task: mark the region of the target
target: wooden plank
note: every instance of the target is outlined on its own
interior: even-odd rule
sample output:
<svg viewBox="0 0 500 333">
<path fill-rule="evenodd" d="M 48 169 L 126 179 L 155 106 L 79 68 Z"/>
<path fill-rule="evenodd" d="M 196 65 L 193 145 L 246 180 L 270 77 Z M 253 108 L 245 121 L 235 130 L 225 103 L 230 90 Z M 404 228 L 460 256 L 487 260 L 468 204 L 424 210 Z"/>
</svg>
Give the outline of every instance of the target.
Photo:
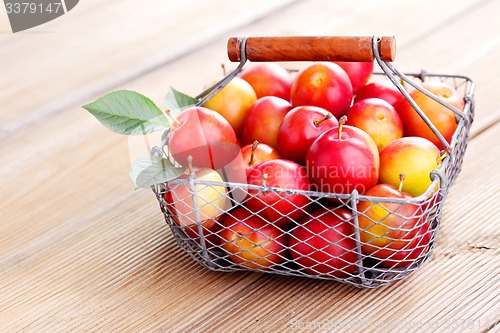
<svg viewBox="0 0 500 333">
<path fill-rule="evenodd" d="M 186 0 L 182 1 L 150 1 L 143 7 L 134 0 L 104 2 L 90 1 L 81 2 L 68 14 L 43 26 L 47 33 L 37 33 L 3 34 L 0 39 L 0 67 L 2 71 L 0 78 L 0 99 L 5 104 L 0 115 L 0 138 L 15 131 L 27 123 L 39 122 L 69 106 L 76 101 L 81 101 L 108 90 L 112 87 L 152 70 L 161 65 L 190 53 L 209 44 L 227 30 L 231 30 L 255 20 L 294 2 L 296 0 L 284 0 L 272 1 L 256 0 L 251 4 L 240 2 Z M 96 38 L 95 29 L 98 29 L 100 38 Z"/>
<path fill-rule="evenodd" d="M 469 147 L 463 171 L 448 198 L 443 225 L 439 245 L 432 260 L 410 278 L 395 285 L 375 291 L 364 291 L 334 283 L 256 274 L 219 274 L 200 268 L 178 249 L 164 224 L 152 194 L 145 192 L 133 193 L 126 172 L 129 163 L 127 140 L 103 129 L 73 101 L 66 111 L 4 139 L 0 148 L 0 172 L 2 183 L 0 202 L 3 220 L 0 226 L 0 266 L 3 272 L 0 287 L 0 326 L 3 330 L 50 331 L 184 331 L 188 329 L 204 331 L 286 331 L 291 322 L 327 320 L 348 323 L 355 315 L 373 323 L 388 319 L 410 322 L 462 318 L 471 319 L 498 318 L 498 276 L 498 233 L 494 216 L 498 216 L 498 176 L 492 166 L 499 157 L 498 148 L 488 143 L 498 141 L 498 124 L 489 123 L 489 128 L 475 138 Z M 203 84 L 218 74 L 218 61 L 225 58 L 223 41 L 131 82 L 127 87 L 141 91 L 160 102 L 169 84 L 190 92 L 197 92 Z M 344 21 L 334 26 L 340 28 L 366 17 L 368 29 L 375 6 L 349 11 L 347 4 L 336 7 L 331 3 L 315 2 L 326 6 L 322 17 L 329 18 L 326 9 L 337 8 Z M 451 17 L 459 23 L 482 21 L 477 27 L 481 29 L 492 23 L 491 14 L 496 5 L 491 1 L 466 15 L 460 9 Z M 301 23 L 306 30 L 314 21 L 315 7 L 300 3 L 281 13 L 282 34 L 290 28 L 285 22 L 295 17 L 308 17 Z M 248 32 L 267 32 L 275 16 L 242 29 Z M 492 102 L 494 96 L 484 96 L 478 119 L 497 110 Z M 490 74 L 478 65 L 478 84 L 484 85 Z M 433 44 L 451 32 L 446 26 L 437 31 Z M 401 4 L 396 8 L 389 5 L 391 16 L 412 4 Z M 481 44 L 471 36 L 465 40 L 473 46 Z M 185 68 L 196 74 L 188 83 Z M 464 69 L 473 55 L 464 54 Z M 427 31 L 430 25 L 421 25 L 416 31 Z M 436 57 L 444 50 L 437 50 L 428 56 Z M 436 24 L 444 18 L 433 16 Z M 490 198 L 478 202 L 470 198 Z M 491 75 L 493 85 L 499 80 Z M 449 48 L 453 41 L 444 43 Z"/>
<path fill-rule="evenodd" d="M 50 238 L 41 239 L 30 247 L 29 256 L 17 257 L 15 263 L 3 268 L 0 307 L 2 311 L 0 326 L 4 330 L 17 330 L 21 324 L 25 328 L 36 326 L 37 330 L 62 328 L 80 324 L 85 317 L 70 315 L 82 311 L 89 311 L 89 316 L 94 316 L 100 312 L 113 310 L 118 299 L 125 301 L 135 293 L 139 292 L 133 300 L 125 305 L 128 311 L 135 311 L 140 304 L 150 304 L 147 310 L 143 305 L 141 318 L 124 318 L 117 322 L 116 314 L 108 313 L 97 326 L 105 330 L 112 329 L 123 323 L 136 325 L 149 318 L 145 314 L 156 310 L 159 302 L 163 302 L 160 308 L 174 316 L 182 318 L 182 309 L 192 306 L 194 296 L 205 299 L 204 307 L 223 295 L 211 293 L 213 289 L 222 290 L 230 294 L 240 287 L 233 282 L 246 278 L 247 283 L 259 277 L 247 273 L 231 275 L 215 274 L 193 264 L 177 246 L 165 224 L 158 223 L 161 219 L 156 209 L 152 209 L 150 193 L 138 194 L 134 193 L 120 198 L 103 209 L 69 221 L 62 229 L 52 233 Z M 194 288 L 185 277 L 191 275 L 200 280 Z M 156 297 L 166 290 L 170 290 L 168 300 Z M 85 330 L 92 329 L 96 323 L 84 322 Z M 26 303 L 22 300 L 29 300 L 29 312 L 25 311 Z M 24 276 L 23 284 L 18 284 L 19 276 Z M 132 198 L 137 205 L 129 205 Z"/>
</svg>

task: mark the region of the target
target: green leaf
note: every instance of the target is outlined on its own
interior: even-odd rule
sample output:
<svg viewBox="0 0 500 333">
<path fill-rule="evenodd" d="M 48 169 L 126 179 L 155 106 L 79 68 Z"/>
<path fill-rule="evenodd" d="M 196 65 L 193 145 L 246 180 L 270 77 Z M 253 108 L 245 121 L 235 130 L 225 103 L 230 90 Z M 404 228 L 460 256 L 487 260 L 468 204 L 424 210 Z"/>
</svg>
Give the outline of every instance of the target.
<svg viewBox="0 0 500 333">
<path fill-rule="evenodd" d="M 195 98 L 178 91 L 171 87 L 170 88 L 165 97 L 164 101 L 166 109 L 170 110 L 175 117 L 184 109 L 193 106 L 199 101 Z"/>
<path fill-rule="evenodd" d="M 126 90 L 121 90 L 107 94 L 92 102 L 82 107 L 92 114 L 105 126 L 109 129 L 119 134 L 132 135 L 144 135 L 155 131 L 164 130 L 170 127 L 170 122 L 157 106 L 147 97 L 137 92 Z"/>
<path fill-rule="evenodd" d="M 136 186 L 136 188 L 147 188 L 153 185 L 167 182 L 177 178 L 184 173 L 185 169 L 184 167 L 175 167 L 168 159 L 156 156 L 152 156 L 148 157 L 143 157 L 134 161 L 131 166 L 129 172 L 130 177 Z"/>
</svg>

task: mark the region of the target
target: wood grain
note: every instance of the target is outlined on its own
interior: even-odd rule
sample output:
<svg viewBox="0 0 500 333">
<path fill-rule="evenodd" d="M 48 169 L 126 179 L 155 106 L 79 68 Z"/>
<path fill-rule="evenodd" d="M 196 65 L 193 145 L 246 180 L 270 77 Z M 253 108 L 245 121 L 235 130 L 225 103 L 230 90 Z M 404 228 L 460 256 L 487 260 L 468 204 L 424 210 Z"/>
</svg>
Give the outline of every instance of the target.
<svg viewBox="0 0 500 333">
<path fill-rule="evenodd" d="M 225 31 L 232 30 L 253 21 L 295 1 L 285 0 L 272 1 L 256 0 L 251 8 L 240 2 L 186 0 L 181 2 L 155 0 L 142 5 L 133 0 L 105 2 L 89 1 L 81 2 L 70 13 L 39 28 L 48 30 L 44 33 L 0 34 L 0 67 L 2 71 L 0 78 L 0 100 L 16 101 L 3 106 L 8 112 L 0 112 L 0 138 L 16 131 L 26 124 L 36 123 L 71 106 L 74 101 L 87 99 L 97 94 L 101 94 L 115 86 L 201 48 L 224 36 Z M 94 28 L 99 30 L 97 39 Z"/>
<path fill-rule="evenodd" d="M 231 37 L 228 41 L 227 51 L 230 62 L 240 62 L 242 58 L 242 52 L 249 61 L 258 62 L 312 61 L 355 61 L 368 62 L 376 60 L 373 50 L 373 36 L 278 36 L 274 37 Z M 394 37 L 382 36 L 376 44 L 380 58 L 384 61 L 390 62 L 394 61 L 396 54 L 396 41 Z"/>
<path fill-rule="evenodd" d="M 500 316 L 500 277 L 498 218 L 500 212 L 498 164 L 499 116 L 496 89 L 500 83 L 490 61 L 498 57 L 498 1 L 464 1 L 451 5 L 447 0 L 420 1 L 419 5 L 393 0 L 378 0 L 354 6 L 349 2 L 321 1 L 283 1 L 262 11 L 249 5 L 215 1 L 174 2 L 135 12 L 136 1 L 82 2 L 69 14 L 45 27 L 58 33 L 48 34 L 0 35 L 0 98 L 4 107 L 0 109 L 1 127 L 12 129 L 0 141 L 0 332 L 289 332 L 293 323 L 324 322 L 347 325 L 358 318 L 368 325 L 391 321 L 403 323 L 443 323 L 454 318 L 482 322 L 470 332 L 485 332 Z M 401 70 L 466 74 L 477 82 L 476 117 L 463 168 L 445 203 L 442 227 L 432 260 L 402 282 L 375 290 L 362 290 L 335 283 L 244 272 L 232 274 L 211 272 L 199 266 L 180 250 L 165 223 L 151 191 L 134 191 L 126 173 L 130 163 L 128 139 L 109 132 L 79 107 L 109 89 L 127 88 L 142 92 L 160 104 L 169 85 L 194 95 L 221 73 L 219 63 L 226 61 L 225 44 L 229 36 L 306 35 L 395 35 L 398 40 L 398 56 L 395 63 Z M 369 327 L 358 331 L 345 326 L 339 332 L 380 331 Z M 193 36 L 211 36 L 201 47 Z M 100 39 L 88 27 L 101 24 Z M 39 64 L 36 55 L 55 56 Z M 191 25 L 183 24 L 189 16 L 197 19 Z M 27 65 L 10 64 L 17 57 Z M 113 14 L 116 23 L 102 21 Z M 222 22 L 235 11 L 241 14 Z M 441 326 L 431 332 L 447 331 Z M 143 25 L 131 24 L 134 18 Z M 52 72 L 56 63 L 62 66 Z M 65 98 L 61 92 L 71 91 Z"/>
</svg>

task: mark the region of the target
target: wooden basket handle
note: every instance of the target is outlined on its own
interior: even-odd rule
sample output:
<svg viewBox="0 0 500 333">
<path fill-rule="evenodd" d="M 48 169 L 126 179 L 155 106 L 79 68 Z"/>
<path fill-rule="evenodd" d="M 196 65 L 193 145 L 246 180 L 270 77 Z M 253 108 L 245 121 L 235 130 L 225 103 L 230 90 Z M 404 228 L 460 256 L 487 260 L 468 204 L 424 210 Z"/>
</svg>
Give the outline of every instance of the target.
<svg viewBox="0 0 500 333">
<path fill-rule="evenodd" d="M 292 61 L 371 61 L 375 59 L 373 52 L 372 45 L 374 37 L 370 36 L 365 37 L 349 36 L 344 37 L 340 36 L 320 36 L 316 37 L 296 36 L 290 37 L 248 37 L 246 40 L 246 55 L 248 60 L 255 62 Z M 395 37 L 381 37 L 378 42 L 378 48 L 382 60 L 388 62 L 394 61 L 396 49 L 395 41 Z M 242 37 L 231 37 L 228 41 L 228 55 L 231 62 L 238 62 L 241 60 L 241 46 L 243 39 Z"/>
</svg>

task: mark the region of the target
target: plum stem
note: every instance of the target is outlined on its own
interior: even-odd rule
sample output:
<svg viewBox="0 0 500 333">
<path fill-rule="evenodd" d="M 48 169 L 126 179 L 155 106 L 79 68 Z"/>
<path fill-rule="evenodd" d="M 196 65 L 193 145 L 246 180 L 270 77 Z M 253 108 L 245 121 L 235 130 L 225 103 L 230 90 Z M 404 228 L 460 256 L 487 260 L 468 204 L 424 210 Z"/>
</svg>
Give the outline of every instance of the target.
<svg viewBox="0 0 500 333">
<path fill-rule="evenodd" d="M 327 113 L 323 118 L 318 120 L 314 120 L 313 122 L 316 127 L 318 127 L 325 121 L 332 118 L 333 116 L 333 114 L 329 112 L 327 112 Z"/>
<path fill-rule="evenodd" d="M 441 165 L 442 161 L 450 154 L 452 150 L 451 147 L 447 147 L 445 151 L 444 150 L 443 154 L 438 157 L 436 161 L 438 165 Z"/>
<path fill-rule="evenodd" d="M 342 140 L 342 129 L 345 124 L 347 120 L 347 118 L 344 114 L 339 120 L 338 133 L 338 139 L 341 140 Z"/>
<path fill-rule="evenodd" d="M 401 173 L 399 176 L 400 181 L 398 189 L 401 193 L 403 188 L 405 177 L 404 173 Z"/>
<path fill-rule="evenodd" d="M 241 232 L 237 232 L 235 233 L 236 237 L 234 240 L 237 241 L 241 239 L 245 239 L 245 237 L 246 235 Z"/>
<path fill-rule="evenodd" d="M 178 126 L 182 124 L 172 113 L 170 109 L 167 109 L 165 112 L 169 119 L 171 120 Z"/>
<path fill-rule="evenodd" d="M 266 172 L 264 175 L 263 173 L 262 180 L 262 185 L 263 187 L 267 187 L 267 180 L 269 176 Z"/>
<path fill-rule="evenodd" d="M 222 63 L 221 65 L 223 76 L 226 77 L 227 73 L 226 69 L 225 64 Z"/>
<path fill-rule="evenodd" d="M 253 166 L 254 164 L 254 160 L 255 150 L 256 150 L 259 143 L 256 139 L 252 145 L 251 153 L 250 155 L 250 159 L 248 165 L 249 166 Z"/>
<path fill-rule="evenodd" d="M 188 170 L 191 175 L 193 172 L 193 158 L 190 154 L 187 158 L 188 166 Z"/>
</svg>

